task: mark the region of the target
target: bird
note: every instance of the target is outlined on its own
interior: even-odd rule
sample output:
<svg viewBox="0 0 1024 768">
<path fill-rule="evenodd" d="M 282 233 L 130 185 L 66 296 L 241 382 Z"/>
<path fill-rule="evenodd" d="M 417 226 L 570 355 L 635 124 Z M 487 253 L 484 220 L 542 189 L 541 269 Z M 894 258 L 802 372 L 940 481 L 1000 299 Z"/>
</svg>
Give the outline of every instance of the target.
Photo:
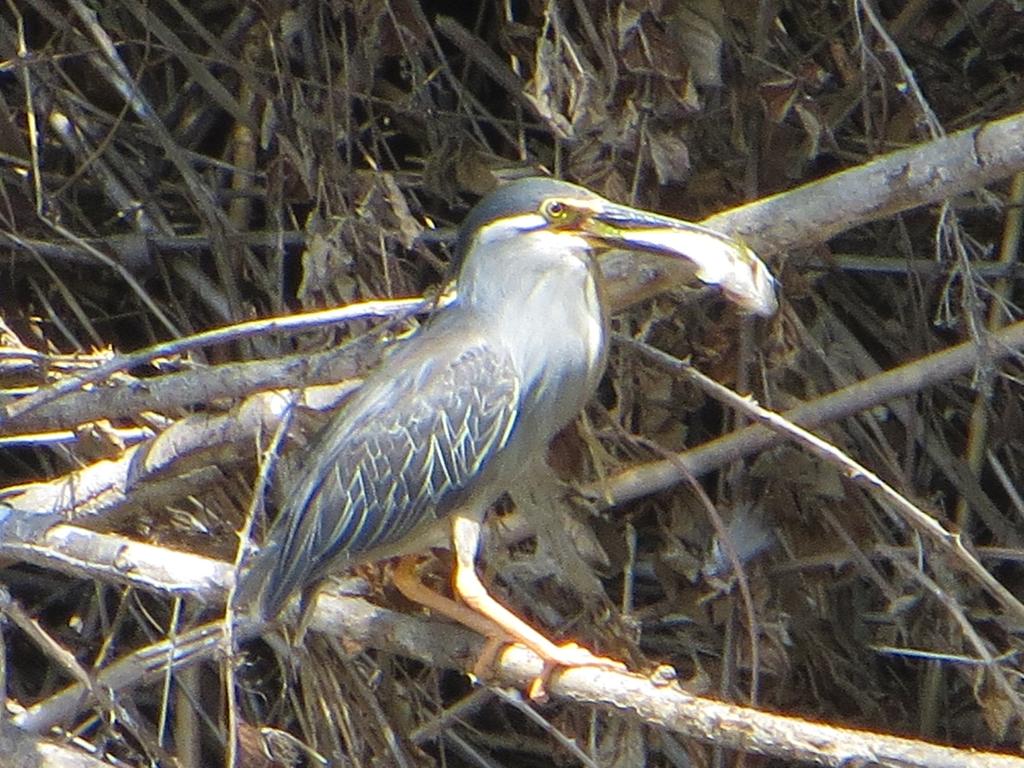
<svg viewBox="0 0 1024 768">
<path fill-rule="evenodd" d="M 609 323 L 597 257 L 610 250 L 636 251 L 692 262 L 698 280 L 717 285 L 746 312 L 770 317 L 777 309 L 777 285 L 767 266 L 742 242 L 699 225 L 615 203 L 583 187 L 553 178 L 529 177 L 498 187 L 472 208 L 457 232 L 453 262 L 458 266 L 454 301 L 435 312 L 419 331 L 400 342 L 312 442 L 282 495 L 282 502 L 264 544 L 241 575 L 238 590 L 263 620 L 275 620 L 292 597 L 347 567 L 416 552 L 446 538 L 455 551 L 454 593 L 497 628 L 496 634 L 521 642 L 542 657 L 546 668 L 583 665 L 622 666 L 571 642 L 558 646 L 492 597 L 474 570 L 484 514 L 501 495 L 524 481 L 545 455 L 548 442 L 580 413 L 597 389 L 606 367 Z"/>
</svg>

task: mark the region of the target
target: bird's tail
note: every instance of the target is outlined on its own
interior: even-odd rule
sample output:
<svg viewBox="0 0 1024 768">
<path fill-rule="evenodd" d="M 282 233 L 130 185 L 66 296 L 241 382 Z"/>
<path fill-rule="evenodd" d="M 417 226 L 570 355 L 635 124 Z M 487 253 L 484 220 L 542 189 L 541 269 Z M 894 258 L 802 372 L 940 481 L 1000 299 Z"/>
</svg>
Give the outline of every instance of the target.
<svg viewBox="0 0 1024 768">
<path fill-rule="evenodd" d="M 238 613 L 252 616 L 258 620 L 273 621 L 279 616 L 291 592 L 281 588 L 283 582 L 275 575 L 279 554 L 275 543 L 270 542 L 243 563 L 233 601 L 233 605 Z"/>
</svg>

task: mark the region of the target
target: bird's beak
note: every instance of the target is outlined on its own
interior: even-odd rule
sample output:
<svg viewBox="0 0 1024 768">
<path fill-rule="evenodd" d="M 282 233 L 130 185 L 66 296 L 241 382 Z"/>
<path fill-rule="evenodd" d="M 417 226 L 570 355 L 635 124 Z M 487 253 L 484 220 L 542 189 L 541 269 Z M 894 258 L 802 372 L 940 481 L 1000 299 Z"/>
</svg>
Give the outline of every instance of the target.
<svg viewBox="0 0 1024 768">
<path fill-rule="evenodd" d="M 745 311 L 766 317 L 774 315 L 778 308 L 777 283 L 764 262 L 746 245 L 728 236 L 702 226 L 641 210 L 602 201 L 595 206 L 591 214 L 579 222 L 581 233 L 608 248 L 646 252 L 687 260 L 694 264 L 696 277 L 706 284 L 720 286 L 725 294 Z"/>
</svg>

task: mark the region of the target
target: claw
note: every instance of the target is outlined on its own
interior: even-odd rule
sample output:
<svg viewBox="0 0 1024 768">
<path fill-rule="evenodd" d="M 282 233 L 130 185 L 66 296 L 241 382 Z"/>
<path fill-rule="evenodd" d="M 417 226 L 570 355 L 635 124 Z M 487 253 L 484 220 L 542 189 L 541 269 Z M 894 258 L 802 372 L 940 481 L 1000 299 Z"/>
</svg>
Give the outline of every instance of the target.
<svg viewBox="0 0 1024 768">
<path fill-rule="evenodd" d="M 625 664 L 612 658 L 597 656 L 583 646 L 571 642 L 553 647 L 556 653 L 545 659 L 542 671 L 531 683 L 528 689 L 528 694 L 531 699 L 537 701 L 544 701 L 547 697 L 547 685 L 554 673 L 561 668 L 596 667 L 625 672 L 627 668 Z"/>
</svg>

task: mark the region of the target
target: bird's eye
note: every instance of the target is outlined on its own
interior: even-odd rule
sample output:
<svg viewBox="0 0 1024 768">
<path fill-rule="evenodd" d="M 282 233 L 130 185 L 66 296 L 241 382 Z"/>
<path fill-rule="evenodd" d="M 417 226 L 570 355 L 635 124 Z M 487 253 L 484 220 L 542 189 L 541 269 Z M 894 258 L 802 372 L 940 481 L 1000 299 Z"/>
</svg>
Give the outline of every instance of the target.
<svg viewBox="0 0 1024 768">
<path fill-rule="evenodd" d="M 562 202 L 558 200 L 550 200 L 545 203 L 544 210 L 546 216 L 553 220 L 563 219 L 567 214 L 567 206 Z"/>
</svg>

